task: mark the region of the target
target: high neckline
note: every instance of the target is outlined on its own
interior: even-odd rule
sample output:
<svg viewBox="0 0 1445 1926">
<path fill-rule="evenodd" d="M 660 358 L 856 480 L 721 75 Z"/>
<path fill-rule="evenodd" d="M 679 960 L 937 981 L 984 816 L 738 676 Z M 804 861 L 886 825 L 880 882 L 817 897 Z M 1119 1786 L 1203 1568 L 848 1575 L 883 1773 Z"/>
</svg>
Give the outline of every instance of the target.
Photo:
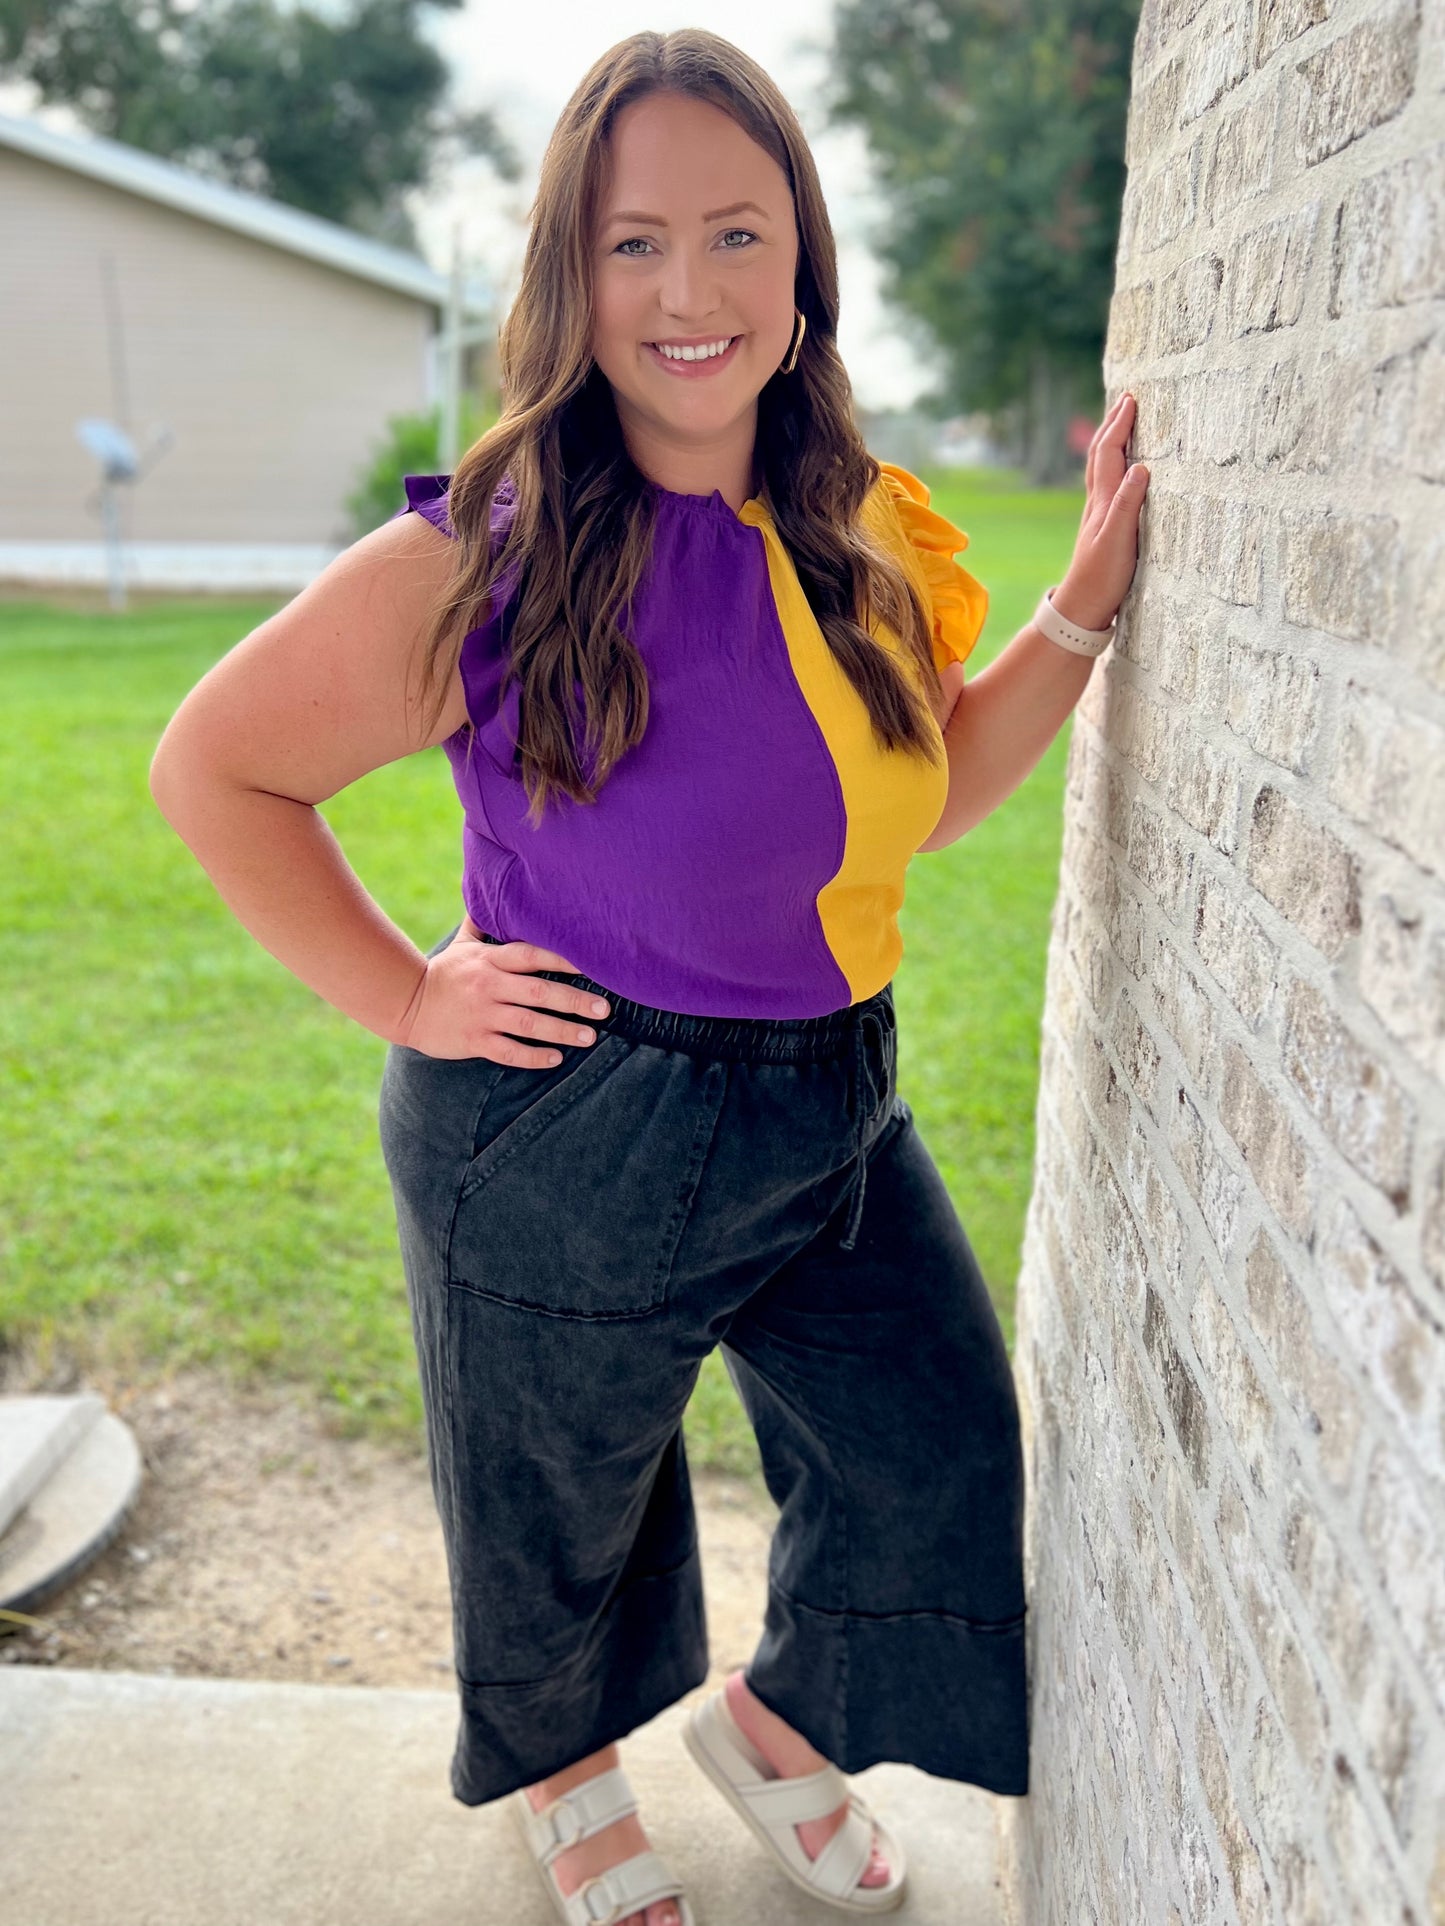
<svg viewBox="0 0 1445 1926">
<path fill-rule="evenodd" d="M 759 515 L 766 515 L 766 509 L 760 497 L 748 497 L 739 511 L 734 511 L 721 490 L 716 488 L 707 494 L 695 494 L 670 490 L 649 479 L 645 485 L 659 500 L 691 511 L 725 516 L 734 523 L 745 524 L 749 521 L 749 510 L 756 510 Z"/>
</svg>

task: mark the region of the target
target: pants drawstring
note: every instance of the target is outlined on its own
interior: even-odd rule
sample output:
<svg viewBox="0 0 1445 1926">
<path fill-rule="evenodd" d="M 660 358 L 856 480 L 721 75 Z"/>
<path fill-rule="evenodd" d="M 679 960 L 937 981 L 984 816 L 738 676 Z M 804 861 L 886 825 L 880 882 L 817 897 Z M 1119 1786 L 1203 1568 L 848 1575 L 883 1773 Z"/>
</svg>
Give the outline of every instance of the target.
<svg viewBox="0 0 1445 1926">
<path fill-rule="evenodd" d="M 885 1036 L 882 1021 L 875 1011 L 864 1012 L 855 1029 L 855 1046 L 853 1072 L 853 1099 L 857 1129 L 851 1209 L 839 1248 L 846 1250 L 854 1249 L 861 1218 L 866 1187 L 867 1164 L 865 1146 L 868 1128 L 872 1121 L 879 1095 L 869 1068 L 865 1031 L 871 1025 L 877 1034 L 880 1063 L 884 1065 L 886 1090 Z M 862 1098 L 865 1080 L 868 1088 L 867 1102 Z"/>
</svg>

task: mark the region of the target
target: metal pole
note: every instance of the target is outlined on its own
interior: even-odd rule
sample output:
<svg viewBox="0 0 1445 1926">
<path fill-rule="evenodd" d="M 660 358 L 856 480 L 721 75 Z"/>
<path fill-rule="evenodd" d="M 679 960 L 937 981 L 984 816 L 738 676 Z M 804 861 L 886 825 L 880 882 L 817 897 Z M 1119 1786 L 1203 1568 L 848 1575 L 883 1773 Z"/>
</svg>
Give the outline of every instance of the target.
<svg viewBox="0 0 1445 1926">
<path fill-rule="evenodd" d="M 455 468 L 460 446 L 460 421 L 463 369 L 463 263 L 461 241 L 461 226 L 459 222 L 453 225 L 451 270 L 445 321 L 443 374 L 438 451 L 440 473 L 451 473 Z"/>
<path fill-rule="evenodd" d="M 108 599 L 112 611 L 125 610 L 126 600 L 123 567 L 123 555 L 119 522 L 118 490 L 113 482 L 104 480 L 101 489 L 102 511 L 106 534 L 109 590 Z"/>
</svg>

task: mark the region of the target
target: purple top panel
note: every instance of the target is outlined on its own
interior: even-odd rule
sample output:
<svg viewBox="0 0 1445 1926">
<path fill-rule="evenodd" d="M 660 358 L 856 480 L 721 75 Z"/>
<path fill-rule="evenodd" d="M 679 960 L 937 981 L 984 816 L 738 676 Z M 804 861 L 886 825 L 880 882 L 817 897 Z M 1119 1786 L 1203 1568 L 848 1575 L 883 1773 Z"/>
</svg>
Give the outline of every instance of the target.
<svg viewBox="0 0 1445 1926">
<path fill-rule="evenodd" d="M 519 686 L 499 697 L 509 638 L 509 607 L 465 636 L 459 666 L 476 741 L 460 730 L 444 744 L 464 813 L 462 896 L 477 927 L 501 939 L 537 942 L 623 996 L 660 1008 L 721 1016 L 792 1017 L 827 1013 L 850 1002 L 849 984 L 827 945 L 817 908 L 817 894 L 842 865 L 846 828 L 842 791 L 828 746 L 797 682 L 772 595 L 762 531 L 740 521 L 719 492 L 704 498 L 659 490 L 653 561 L 634 603 L 631 635 L 649 674 L 650 714 L 645 738 L 615 766 L 592 806 L 553 796 L 533 828 L 516 755 Z M 406 477 L 408 505 L 450 535 L 444 497 L 448 477 Z M 513 505 L 500 497 L 493 507 L 492 529 L 506 527 Z"/>
</svg>

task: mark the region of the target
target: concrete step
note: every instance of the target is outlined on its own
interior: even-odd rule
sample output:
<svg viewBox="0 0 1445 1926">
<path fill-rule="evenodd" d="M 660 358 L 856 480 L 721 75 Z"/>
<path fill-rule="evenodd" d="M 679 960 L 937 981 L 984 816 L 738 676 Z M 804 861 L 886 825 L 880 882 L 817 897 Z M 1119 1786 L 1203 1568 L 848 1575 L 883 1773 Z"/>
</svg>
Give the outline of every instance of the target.
<svg viewBox="0 0 1445 1926">
<path fill-rule="evenodd" d="M 553 1926 L 558 1919 L 503 1801 L 469 1810 L 451 1796 L 447 1775 L 458 1714 L 452 1692 L 316 1685 L 15 1666 L 0 1672 L 0 1784 L 5 1787 L 0 1876 L 4 1920 L 44 1926 Z M 621 1751 L 652 1843 L 686 1884 L 700 1926 L 818 1926 L 845 1916 L 796 1890 L 697 1770 L 680 1740 L 686 1700 L 621 1740 Z M 900 1765 L 879 1764 L 850 1781 L 897 1833 L 909 1856 L 910 1893 L 891 1919 L 920 1926 L 1002 1926 L 992 1795 Z"/>
<path fill-rule="evenodd" d="M 0 1608 L 33 1611 L 75 1580 L 118 1534 L 141 1488 L 142 1460 L 138 1442 L 129 1427 L 93 1392 L 74 1395 L 0 1395 Z"/>
</svg>

